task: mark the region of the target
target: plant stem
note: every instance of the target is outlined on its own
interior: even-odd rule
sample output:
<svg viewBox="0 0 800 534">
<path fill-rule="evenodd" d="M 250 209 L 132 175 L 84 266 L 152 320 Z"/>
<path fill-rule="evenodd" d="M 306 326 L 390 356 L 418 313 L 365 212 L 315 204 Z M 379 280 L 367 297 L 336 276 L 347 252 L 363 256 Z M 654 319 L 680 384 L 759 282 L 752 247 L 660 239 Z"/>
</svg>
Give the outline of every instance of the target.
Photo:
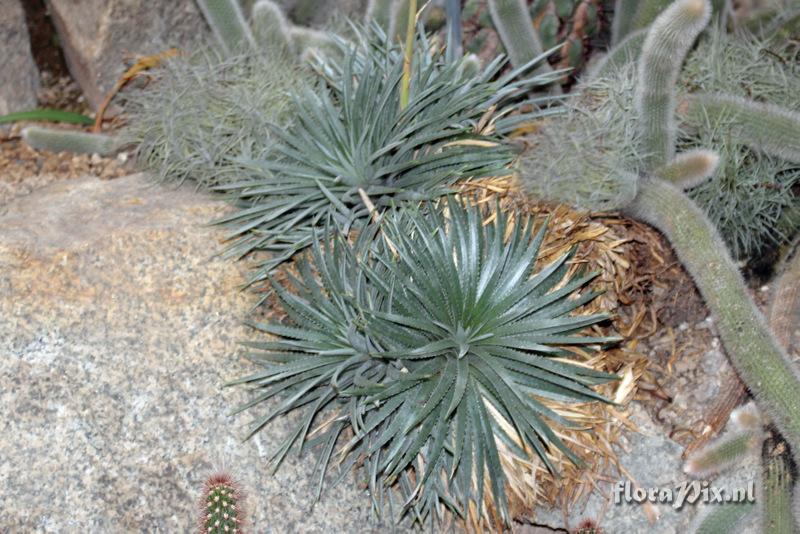
<svg viewBox="0 0 800 534">
<path fill-rule="evenodd" d="M 416 24 L 417 0 L 410 0 L 406 35 L 405 50 L 403 66 L 403 74 L 400 99 L 400 110 L 405 109 L 409 104 L 412 69 L 413 47 Z"/>
<path fill-rule="evenodd" d="M 700 209 L 675 186 L 659 180 L 644 179 L 636 198 L 628 210 L 632 215 L 653 225 L 666 235 L 682 262 L 694 279 L 712 314 L 728 355 L 742 380 L 753 393 L 762 410 L 769 415 L 791 447 L 796 459 L 800 458 L 800 376 L 772 335 L 763 317 L 748 292 L 741 276 L 716 229 Z"/>
</svg>

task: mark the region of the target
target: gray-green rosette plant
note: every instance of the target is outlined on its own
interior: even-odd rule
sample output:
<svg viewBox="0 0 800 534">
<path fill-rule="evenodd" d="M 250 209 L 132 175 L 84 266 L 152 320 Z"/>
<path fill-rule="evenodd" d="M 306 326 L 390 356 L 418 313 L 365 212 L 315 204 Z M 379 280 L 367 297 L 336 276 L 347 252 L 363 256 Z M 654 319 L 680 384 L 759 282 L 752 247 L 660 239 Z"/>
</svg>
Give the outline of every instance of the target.
<svg viewBox="0 0 800 534">
<path fill-rule="evenodd" d="M 420 523 L 442 517 L 446 509 L 465 519 L 473 509 L 484 518 L 488 501 L 503 523 L 509 524 L 502 453 L 528 460 L 537 456 L 552 469 L 548 456 L 555 449 L 577 461 L 577 457 L 558 437 L 554 426 L 571 424 L 542 402 L 542 398 L 568 403 L 606 400 L 591 388 L 615 378 L 570 360 L 570 348 L 596 349 L 619 338 L 589 336 L 583 330 L 606 319 L 607 315 L 576 313 L 597 295 L 586 287 L 595 274 L 567 275 L 571 253 L 546 266 L 537 265 L 537 256 L 547 228 L 521 215 L 498 212 L 488 221 L 488 211 L 450 199 L 435 206 L 411 207 L 389 211 L 351 244 L 340 232 L 330 240 L 316 241 L 297 265 L 298 276 L 288 275 L 290 289 L 271 277 L 271 285 L 287 319 L 253 326 L 271 339 L 248 343 L 260 371 L 237 382 L 253 386 L 253 400 L 241 409 L 261 408 L 264 401 L 277 396 L 277 405 L 254 422 L 253 433 L 277 416 L 301 409 L 304 415 L 273 458 L 278 464 L 293 446 L 303 450 L 319 444 L 319 488 L 333 458 L 340 462 L 340 477 L 360 465 L 376 511 L 385 506 Z"/>
<path fill-rule="evenodd" d="M 548 103 L 548 98 L 526 102 L 535 107 L 532 113 L 509 115 L 525 93 L 554 79 L 552 74 L 519 78 L 544 58 L 540 57 L 506 75 L 499 74 L 505 60 L 499 58 L 477 73 L 469 59 L 447 60 L 443 51 L 420 32 L 413 47 L 409 105 L 400 106 L 404 63 L 402 47 L 391 42 L 375 25 L 354 45 L 342 39 L 336 40 L 344 58 L 340 61 L 320 59 L 316 65 L 320 81 L 314 89 L 299 89 L 293 103 L 297 121 L 288 130 L 276 123 L 270 133 L 278 140 L 268 158 L 239 161 L 251 170 L 242 180 L 216 188 L 229 194 L 242 209 L 220 221 L 231 227 L 228 257 L 241 257 L 257 250 L 270 252 L 270 257 L 262 262 L 251 281 L 263 280 L 272 269 L 311 243 L 313 230 L 330 216 L 341 228 L 359 227 L 393 203 L 409 200 L 433 199 L 448 192 L 456 181 L 507 174 L 516 154 L 501 134 L 520 122 L 548 112 L 537 107 Z"/>
</svg>

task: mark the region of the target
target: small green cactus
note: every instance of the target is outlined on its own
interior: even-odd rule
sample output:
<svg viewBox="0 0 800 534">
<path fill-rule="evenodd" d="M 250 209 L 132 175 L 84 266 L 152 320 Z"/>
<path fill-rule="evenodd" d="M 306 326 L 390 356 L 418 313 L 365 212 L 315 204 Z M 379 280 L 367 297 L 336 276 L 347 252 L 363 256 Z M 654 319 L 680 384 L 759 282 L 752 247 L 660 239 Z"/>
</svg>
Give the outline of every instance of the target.
<svg viewBox="0 0 800 534">
<path fill-rule="evenodd" d="M 201 534 L 233 534 L 241 532 L 244 515 L 242 503 L 243 499 L 237 485 L 228 474 L 217 474 L 212 476 L 206 481 L 203 498 L 201 502 L 201 515 L 200 530 Z"/>
<path fill-rule="evenodd" d="M 117 139 L 108 135 L 69 130 L 54 129 L 35 126 L 29 126 L 22 131 L 22 136 L 26 143 L 35 149 L 59 152 L 65 151 L 80 154 L 91 154 L 108 155 L 117 151 L 121 147 Z"/>
<path fill-rule="evenodd" d="M 571 534 L 604 534 L 604 530 L 599 527 L 595 521 L 587 519 L 581 522 L 576 529 L 571 531 Z"/>
<path fill-rule="evenodd" d="M 226 53 L 233 54 L 247 47 L 255 45 L 255 41 L 239 4 L 237 0 L 196 0 L 206 20 L 210 26 L 220 45 Z"/>
</svg>

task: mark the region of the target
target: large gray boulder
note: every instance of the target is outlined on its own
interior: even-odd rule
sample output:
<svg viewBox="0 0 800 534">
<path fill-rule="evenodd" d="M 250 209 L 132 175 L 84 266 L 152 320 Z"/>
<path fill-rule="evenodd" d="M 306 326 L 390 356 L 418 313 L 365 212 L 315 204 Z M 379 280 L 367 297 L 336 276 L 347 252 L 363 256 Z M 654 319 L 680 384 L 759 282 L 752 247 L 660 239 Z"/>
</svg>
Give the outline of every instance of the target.
<svg viewBox="0 0 800 534">
<path fill-rule="evenodd" d="M 350 478 L 328 491 L 312 510 L 314 459 L 290 456 L 275 476 L 267 469 L 266 458 L 290 429 L 284 418 L 250 441 L 241 442 L 249 416 L 231 418 L 226 414 L 247 397 L 241 388 L 220 390 L 221 383 L 254 369 L 237 351 L 237 341 L 251 335 L 239 322 L 258 298 L 239 289 L 246 266 L 214 258 L 222 231 L 203 225 L 226 212 L 224 204 L 187 189 L 154 186 L 140 175 L 108 181 L 93 179 L 60 182 L 13 201 L 0 211 L 0 532 L 196 532 L 198 501 L 205 476 L 221 465 L 242 481 L 252 532 L 377 532 L 386 530 L 370 520 L 369 499 Z"/>
<path fill-rule="evenodd" d="M 39 85 L 39 73 L 31 53 L 29 37 L 22 5 L 18 0 L 0 0 L 0 115 L 32 108 L 37 104 L 37 92 Z"/>
<path fill-rule="evenodd" d="M 73 76 L 81 87 L 90 105 L 96 108 L 126 68 L 125 61 L 138 56 L 159 53 L 173 47 L 188 51 L 194 50 L 198 44 L 210 38 L 210 32 L 193 0 L 46 0 L 60 38 L 67 63 Z"/>
</svg>

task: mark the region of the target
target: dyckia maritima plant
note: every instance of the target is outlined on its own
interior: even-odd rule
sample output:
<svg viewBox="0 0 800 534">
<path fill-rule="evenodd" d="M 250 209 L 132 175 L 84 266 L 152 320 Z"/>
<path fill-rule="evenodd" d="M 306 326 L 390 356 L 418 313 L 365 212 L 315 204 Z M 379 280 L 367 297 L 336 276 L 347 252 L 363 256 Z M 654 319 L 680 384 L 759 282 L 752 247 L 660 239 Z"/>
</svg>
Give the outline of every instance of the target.
<svg viewBox="0 0 800 534">
<path fill-rule="evenodd" d="M 571 253 L 544 267 L 536 264 L 546 225 L 536 228 L 533 219 L 496 212 L 487 224 L 488 210 L 469 207 L 451 198 L 436 205 L 390 210 L 352 245 L 340 233 L 329 246 L 315 241 L 309 258 L 298 262 L 299 277 L 289 276 L 294 295 L 273 280 L 272 286 L 289 321 L 285 324 L 255 325 L 274 339 L 249 344 L 262 370 L 240 381 L 256 388 L 248 409 L 273 396 L 282 398 L 276 408 L 255 422 L 256 431 L 275 416 L 300 408 L 305 410 L 303 418 L 274 458 L 280 461 L 293 445 L 322 444 L 318 466 L 321 482 L 338 440 L 346 429 L 347 440 L 335 455 L 341 462 L 342 477 L 359 461 L 377 510 L 393 501 L 396 488 L 404 498 L 399 508 L 417 521 L 442 517 L 444 507 L 464 518 L 473 505 L 481 516 L 486 510 L 484 504 L 488 499 L 504 523 L 509 523 L 501 449 L 528 461 L 537 456 L 552 470 L 548 455 L 556 449 L 577 462 L 577 457 L 559 438 L 552 426 L 570 424 L 542 402 L 543 398 L 569 403 L 605 400 L 591 388 L 616 378 L 570 361 L 570 346 L 590 350 L 618 338 L 585 336 L 583 330 L 608 318 L 603 314 L 582 315 L 574 313 L 597 295 L 586 287 L 595 275 L 579 273 L 569 276 Z"/>
<path fill-rule="evenodd" d="M 243 162 L 251 168 L 251 177 L 218 188 L 231 194 L 243 209 L 221 221 L 231 226 L 229 256 L 240 257 L 258 249 L 273 253 L 252 278 L 263 279 L 270 270 L 310 243 L 312 230 L 331 215 L 340 227 L 358 226 L 394 202 L 410 199 L 432 199 L 445 193 L 456 180 L 507 174 L 514 155 L 497 132 L 519 118 L 502 117 L 510 110 L 509 103 L 535 85 L 545 83 L 553 76 L 541 76 L 524 80 L 517 78 L 526 68 L 497 78 L 504 61 L 499 58 L 476 75 L 466 74 L 464 60 L 447 62 L 442 51 L 420 34 L 415 43 L 409 105 L 401 109 L 400 98 L 403 63 L 402 48 L 391 43 L 375 25 L 355 46 L 339 39 L 344 60 L 320 60 L 317 65 L 320 81 L 316 89 L 300 90 L 295 102 L 296 122 L 287 132 L 277 127 L 273 133 L 280 141 L 270 157 Z"/>
</svg>

